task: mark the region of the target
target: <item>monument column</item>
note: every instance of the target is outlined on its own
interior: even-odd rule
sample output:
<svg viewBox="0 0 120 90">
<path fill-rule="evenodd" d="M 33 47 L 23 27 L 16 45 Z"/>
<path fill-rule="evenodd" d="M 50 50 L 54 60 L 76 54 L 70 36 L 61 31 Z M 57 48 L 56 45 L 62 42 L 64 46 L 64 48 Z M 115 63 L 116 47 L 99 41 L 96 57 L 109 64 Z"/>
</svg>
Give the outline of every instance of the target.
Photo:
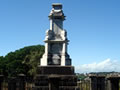
<svg viewBox="0 0 120 90">
<path fill-rule="evenodd" d="M 57 3 L 52 5 L 52 9 L 49 15 L 50 25 L 50 29 L 46 31 L 46 34 L 44 42 L 45 42 L 45 52 L 41 59 L 40 60 L 40 64 L 37 69 L 37 74 L 35 80 L 35 84 L 33 88 L 33 90 L 75 90 L 77 83 L 77 77 L 74 72 L 74 68 L 75 67 L 71 66 L 71 60 L 67 52 L 67 47 L 69 40 L 67 38 L 67 33 L 63 28 L 63 22 L 65 19 L 65 17 L 62 8 L 62 4 Z"/>
<path fill-rule="evenodd" d="M 60 4 L 53 4 L 52 7 L 52 9 L 49 15 L 50 25 L 50 29 L 46 31 L 45 44 L 45 52 L 43 56 L 40 61 L 41 62 L 40 66 L 55 65 L 60 65 L 62 66 L 71 65 L 71 60 L 67 52 L 67 44 L 69 41 L 67 38 L 67 33 L 63 28 L 63 22 L 65 19 L 64 13 L 63 13 L 62 9 L 62 5 Z"/>
</svg>

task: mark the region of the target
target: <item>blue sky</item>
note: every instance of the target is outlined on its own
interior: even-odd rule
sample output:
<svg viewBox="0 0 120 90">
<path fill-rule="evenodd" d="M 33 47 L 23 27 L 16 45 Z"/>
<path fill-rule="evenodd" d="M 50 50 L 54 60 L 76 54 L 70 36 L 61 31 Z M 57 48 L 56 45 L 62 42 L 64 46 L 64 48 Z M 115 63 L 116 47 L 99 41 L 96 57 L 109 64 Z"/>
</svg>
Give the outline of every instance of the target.
<svg viewBox="0 0 120 90">
<path fill-rule="evenodd" d="M 14 51 L 25 46 L 35 45 L 40 44 L 44 45 L 43 39 L 44 41 L 45 33 L 46 29 L 49 29 L 49 24 L 48 15 L 51 9 L 51 4 L 54 3 L 62 3 L 63 5 L 63 10 L 66 16 L 67 16 L 65 21 L 64 24 L 64 29 L 66 29 L 68 33 L 68 38 L 70 41 L 68 51 L 72 59 L 73 65 L 77 66 L 85 64 L 89 64 L 94 62 L 98 63 L 103 61 L 107 59 L 111 59 L 111 62 L 115 60 L 120 61 L 120 0 L 0 0 L 0 56 L 5 55 L 10 51 Z"/>
</svg>

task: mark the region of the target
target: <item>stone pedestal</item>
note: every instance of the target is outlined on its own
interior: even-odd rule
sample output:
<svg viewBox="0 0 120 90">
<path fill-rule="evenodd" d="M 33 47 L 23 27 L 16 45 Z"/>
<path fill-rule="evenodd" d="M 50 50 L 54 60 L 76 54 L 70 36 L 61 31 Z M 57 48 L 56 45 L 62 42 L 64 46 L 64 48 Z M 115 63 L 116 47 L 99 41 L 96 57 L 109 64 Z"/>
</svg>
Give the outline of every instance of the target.
<svg viewBox="0 0 120 90">
<path fill-rule="evenodd" d="M 58 75 L 74 75 L 74 67 L 72 66 L 61 66 L 55 65 L 57 66 L 53 65 L 48 65 L 50 66 L 39 66 L 37 70 L 37 73 L 41 75 L 53 75 L 51 74 Z"/>
<path fill-rule="evenodd" d="M 35 87 L 33 87 L 33 90 L 75 90 L 75 88 L 77 84 L 77 78 L 75 74 L 74 76 L 74 67 L 70 66 L 42 66 L 38 67 L 38 75 L 36 76 L 35 83 Z"/>
</svg>

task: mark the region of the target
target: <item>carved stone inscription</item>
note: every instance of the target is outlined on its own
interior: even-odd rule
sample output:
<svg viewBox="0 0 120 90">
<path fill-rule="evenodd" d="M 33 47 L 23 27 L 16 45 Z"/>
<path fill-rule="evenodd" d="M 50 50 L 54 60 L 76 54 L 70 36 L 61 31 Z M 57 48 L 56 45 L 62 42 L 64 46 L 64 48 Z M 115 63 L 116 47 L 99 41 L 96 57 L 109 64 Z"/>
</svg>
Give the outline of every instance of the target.
<svg viewBox="0 0 120 90">
<path fill-rule="evenodd" d="M 62 50 L 62 44 L 58 43 L 53 43 L 55 44 L 51 44 L 50 47 L 51 51 L 50 49 L 50 53 L 55 54 L 61 54 Z"/>
</svg>

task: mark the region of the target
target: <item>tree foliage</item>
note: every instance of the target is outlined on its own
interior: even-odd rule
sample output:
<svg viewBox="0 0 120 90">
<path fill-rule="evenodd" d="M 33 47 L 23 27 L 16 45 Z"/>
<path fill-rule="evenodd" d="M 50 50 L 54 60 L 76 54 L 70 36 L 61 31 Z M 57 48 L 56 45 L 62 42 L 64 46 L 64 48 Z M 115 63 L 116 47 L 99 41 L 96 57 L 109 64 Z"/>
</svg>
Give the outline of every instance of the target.
<svg viewBox="0 0 120 90">
<path fill-rule="evenodd" d="M 11 52 L 6 55 L 5 57 L 1 56 L 0 57 L 0 73 L 5 75 L 6 76 L 10 77 L 15 76 L 22 73 L 22 74 L 29 75 L 35 75 L 36 73 L 36 69 L 39 63 L 40 59 L 41 58 L 43 53 L 44 53 L 44 46 L 40 45 L 33 45 L 35 46 L 31 46 L 25 47 L 21 49 L 14 51 L 16 52 Z"/>
</svg>

